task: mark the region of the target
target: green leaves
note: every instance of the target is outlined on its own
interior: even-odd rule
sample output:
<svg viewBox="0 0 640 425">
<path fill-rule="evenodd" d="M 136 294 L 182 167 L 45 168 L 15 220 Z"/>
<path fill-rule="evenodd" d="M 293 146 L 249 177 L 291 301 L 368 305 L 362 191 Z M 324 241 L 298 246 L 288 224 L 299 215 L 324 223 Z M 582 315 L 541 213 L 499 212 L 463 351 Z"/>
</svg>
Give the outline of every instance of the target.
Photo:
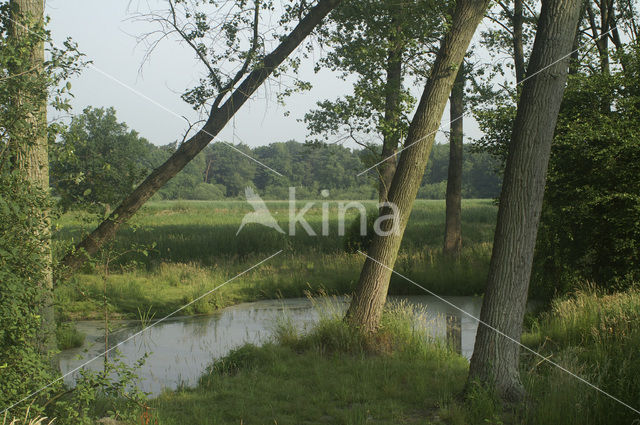
<svg viewBox="0 0 640 425">
<path fill-rule="evenodd" d="M 152 146 L 134 131 L 128 129 L 126 124 L 117 121 L 115 109 L 93 108 L 89 107 L 84 110 L 82 114 L 74 117 L 68 129 L 63 133 L 60 141 L 51 146 L 51 172 L 52 184 L 64 207 L 82 204 L 115 204 L 124 196 L 148 173 L 151 167 L 144 162 Z"/>
<path fill-rule="evenodd" d="M 415 100 L 401 81 L 408 77 L 417 77 L 420 70 L 427 71 L 430 51 L 441 35 L 444 3 L 425 0 L 402 3 L 392 0 L 365 0 L 354 2 L 345 2 L 331 14 L 331 24 L 320 31 L 320 41 L 328 47 L 328 54 L 317 63 L 316 72 L 324 67 L 341 72 L 344 79 L 357 78 L 353 88 L 353 93 L 337 99 L 318 102 L 318 108 L 307 113 L 304 118 L 311 135 L 322 136 L 324 140 L 339 141 L 349 138 L 363 145 L 372 144 L 376 136 L 382 138 L 391 134 L 405 134 L 408 127 L 408 116 L 415 105 Z M 393 113 L 393 119 L 385 119 L 385 100 L 390 93 L 399 97 L 399 105 Z M 395 57 L 401 64 L 399 81 L 390 81 L 388 74 L 390 57 Z"/>
<path fill-rule="evenodd" d="M 589 76 L 579 75 L 570 79 L 560 115 L 550 161 L 538 247 L 538 284 L 545 281 L 556 283 L 550 287 L 537 286 L 538 291 L 547 292 L 571 290 L 578 281 L 587 281 L 608 289 L 619 289 L 629 286 L 640 279 L 640 177 L 640 132 L 637 124 L 640 120 L 640 87 L 636 74 L 640 69 L 640 58 L 627 62 L 627 69 L 618 71 L 609 76 L 598 73 Z"/>
</svg>

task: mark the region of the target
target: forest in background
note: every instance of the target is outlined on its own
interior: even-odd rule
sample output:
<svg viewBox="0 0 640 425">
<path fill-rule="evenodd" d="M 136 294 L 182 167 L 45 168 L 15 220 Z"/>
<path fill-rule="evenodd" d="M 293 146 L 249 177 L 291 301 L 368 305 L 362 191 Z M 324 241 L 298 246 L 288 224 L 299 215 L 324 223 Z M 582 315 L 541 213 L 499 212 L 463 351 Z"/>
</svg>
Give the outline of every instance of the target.
<svg viewBox="0 0 640 425">
<path fill-rule="evenodd" d="M 291 140 L 252 148 L 246 144 L 231 145 L 226 142 L 212 142 L 157 193 L 155 200 L 215 200 L 244 197 L 244 188 L 250 186 L 259 190 L 259 195 L 266 199 L 289 199 L 289 187 L 296 187 L 296 199 L 319 199 L 321 190 L 328 189 L 330 199 L 377 199 L 376 177 L 373 171 L 358 178 L 359 173 L 379 160 L 379 146 L 352 150 L 339 144 L 303 143 Z M 61 135 L 51 158 L 51 186 L 65 207 L 96 203 L 115 205 L 155 168 L 164 162 L 175 150 L 176 144 L 161 146 L 153 145 L 117 118 L 115 109 L 87 108 L 82 114 L 74 117 L 68 130 Z M 489 153 L 475 151 L 470 144 L 464 144 L 463 184 L 463 198 L 496 198 L 499 194 L 501 179 L 498 172 L 500 162 Z M 449 144 L 435 144 L 417 197 L 423 199 L 445 199 L 449 158 Z M 284 176 L 279 176 L 247 157 L 239 154 L 236 149 L 277 171 Z"/>
</svg>

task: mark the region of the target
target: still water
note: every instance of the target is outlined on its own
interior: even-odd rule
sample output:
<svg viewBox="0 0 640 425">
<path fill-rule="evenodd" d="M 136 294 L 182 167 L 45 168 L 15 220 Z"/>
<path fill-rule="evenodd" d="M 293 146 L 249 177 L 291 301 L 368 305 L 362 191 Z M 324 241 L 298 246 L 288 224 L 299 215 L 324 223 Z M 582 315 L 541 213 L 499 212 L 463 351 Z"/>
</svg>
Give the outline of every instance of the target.
<svg viewBox="0 0 640 425">
<path fill-rule="evenodd" d="M 146 353 L 150 354 L 138 372 L 140 389 L 157 395 L 164 389 L 174 389 L 179 386 L 195 386 L 208 365 L 233 349 L 247 342 L 258 344 L 268 341 L 278 320 L 289 319 L 301 329 L 307 328 L 327 312 L 346 312 L 347 304 L 345 298 L 337 297 L 318 302 L 312 302 L 305 298 L 261 301 L 241 304 L 223 309 L 213 315 L 181 317 L 164 321 L 131 338 L 141 329 L 139 321 L 116 321 L 111 324 L 116 330 L 111 333 L 108 344 L 112 347 L 125 340 L 118 348 L 122 359 L 128 364 L 133 364 Z M 449 338 L 466 358 L 471 358 L 478 322 L 459 310 L 432 296 L 407 296 L 403 297 L 389 297 L 389 302 L 404 302 L 424 308 L 427 312 L 423 319 L 431 336 L 443 339 Z M 87 335 L 83 347 L 63 351 L 58 358 L 63 375 L 104 352 L 104 323 L 97 321 L 77 322 L 77 329 Z M 479 316 L 481 305 L 481 297 L 445 297 L 446 300 L 475 317 Z M 89 369 L 100 370 L 103 366 L 103 356 L 84 366 Z M 64 378 L 66 383 L 72 385 L 78 371 Z"/>
</svg>

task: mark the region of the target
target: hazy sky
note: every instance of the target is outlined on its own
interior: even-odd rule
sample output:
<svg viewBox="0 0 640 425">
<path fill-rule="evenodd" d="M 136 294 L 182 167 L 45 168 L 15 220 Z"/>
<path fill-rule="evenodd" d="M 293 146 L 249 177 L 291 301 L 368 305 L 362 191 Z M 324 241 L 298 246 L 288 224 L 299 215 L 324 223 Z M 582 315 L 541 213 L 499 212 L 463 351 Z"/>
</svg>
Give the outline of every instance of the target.
<svg viewBox="0 0 640 425">
<path fill-rule="evenodd" d="M 55 42 L 59 45 L 67 37 L 72 37 L 86 57 L 93 61 L 93 66 L 85 69 L 80 77 L 72 80 L 74 113 L 80 113 L 86 106 L 105 107 L 113 106 L 116 110 L 118 118 L 155 144 L 166 144 L 182 138 L 186 123 L 180 116 L 185 116 L 194 122 L 198 116 L 179 96 L 185 89 L 191 87 L 203 74 L 202 69 L 189 50 L 170 40 L 164 41 L 143 66 L 146 48 L 137 44 L 136 37 L 156 28 L 145 22 L 135 22 L 130 19 L 129 0 L 46 0 L 46 12 L 51 18 L 50 28 Z M 241 109 L 223 131 L 218 139 L 237 143 L 242 142 L 255 146 L 293 139 L 303 142 L 307 134 L 304 124 L 297 121 L 320 100 L 331 99 L 350 91 L 350 86 L 328 71 L 316 75 L 313 71 L 313 64 L 310 60 L 303 67 L 303 79 L 312 82 L 314 88 L 310 91 L 290 97 L 285 108 L 277 104 L 275 96 L 278 88 L 274 83 L 255 94 Z M 469 119 L 465 119 L 465 134 L 478 135 L 477 126 Z M 415 87 L 415 93 L 418 97 L 423 87 Z M 284 110 L 292 111 L 288 117 L 284 116 Z M 449 114 L 445 111 L 445 124 Z"/>
</svg>

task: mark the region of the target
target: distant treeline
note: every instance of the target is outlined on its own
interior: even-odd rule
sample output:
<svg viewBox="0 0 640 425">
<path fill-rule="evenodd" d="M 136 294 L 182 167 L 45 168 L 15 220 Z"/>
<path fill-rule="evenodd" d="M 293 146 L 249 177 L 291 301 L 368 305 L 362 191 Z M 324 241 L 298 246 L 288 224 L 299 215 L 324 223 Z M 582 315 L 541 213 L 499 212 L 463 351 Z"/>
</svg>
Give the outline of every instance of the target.
<svg viewBox="0 0 640 425">
<path fill-rule="evenodd" d="M 231 145 L 220 141 L 210 144 L 156 194 L 156 199 L 179 199 L 210 200 L 243 197 L 245 187 L 253 186 L 264 199 L 288 199 L 290 187 L 296 187 L 296 199 L 318 199 L 322 190 L 329 190 L 329 199 L 377 199 L 375 170 L 371 171 L 358 178 L 358 174 L 380 159 L 375 146 L 370 149 L 352 149 L 333 144 L 307 144 L 290 141 L 252 148 L 246 145 Z M 153 145 L 117 120 L 113 109 L 87 108 L 84 113 L 76 117 L 53 151 L 51 167 L 52 187 L 66 204 L 96 203 L 115 204 L 153 169 L 163 163 L 174 151 L 175 145 L 159 146 Z M 496 172 L 499 164 L 490 154 L 471 151 L 470 146 L 464 145 L 463 196 L 467 198 L 493 198 L 499 195 L 500 178 Z M 443 199 L 445 195 L 450 146 L 441 144 L 434 146 L 418 197 L 425 199 Z M 278 172 L 281 176 L 248 158 L 250 157 Z"/>
<path fill-rule="evenodd" d="M 290 187 L 295 187 L 297 199 L 318 199 L 322 190 L 329 190 L 329 199 L 376 199 L 377 192 L 374 172 L 358 177 L 359 173 L 369 166 L 367 159 L 370 155 L 365 150 L 356 150 L 337 145 L 309 145 L 291 141 L 252 148 L 243 144 L 233 146 L 283 175 L 282 177 L 242 155 L 225 143 L 219 142 L 211 144 L 158 193 L 162 199 L 198 199 L 205 200 L 242 197 L 246 186 L 252 186 L 258 189 L 260 195 L 266 199 L 288 199 Z M 501 182 L 496 170 L 497 166 L 495 159 L 486 153 L 474 153 L 466 145 L 463 178 L 463 196 L 467 198 L 493 198 L 498 196 Z M 418 197 L 425 199 L 445 199 L 449 152 L 448 143 L 434 146 Z M 159 147 L 153 156 L 158 160 L 168 157 L 171 149 L 167 147 Z"/>
</svg>

